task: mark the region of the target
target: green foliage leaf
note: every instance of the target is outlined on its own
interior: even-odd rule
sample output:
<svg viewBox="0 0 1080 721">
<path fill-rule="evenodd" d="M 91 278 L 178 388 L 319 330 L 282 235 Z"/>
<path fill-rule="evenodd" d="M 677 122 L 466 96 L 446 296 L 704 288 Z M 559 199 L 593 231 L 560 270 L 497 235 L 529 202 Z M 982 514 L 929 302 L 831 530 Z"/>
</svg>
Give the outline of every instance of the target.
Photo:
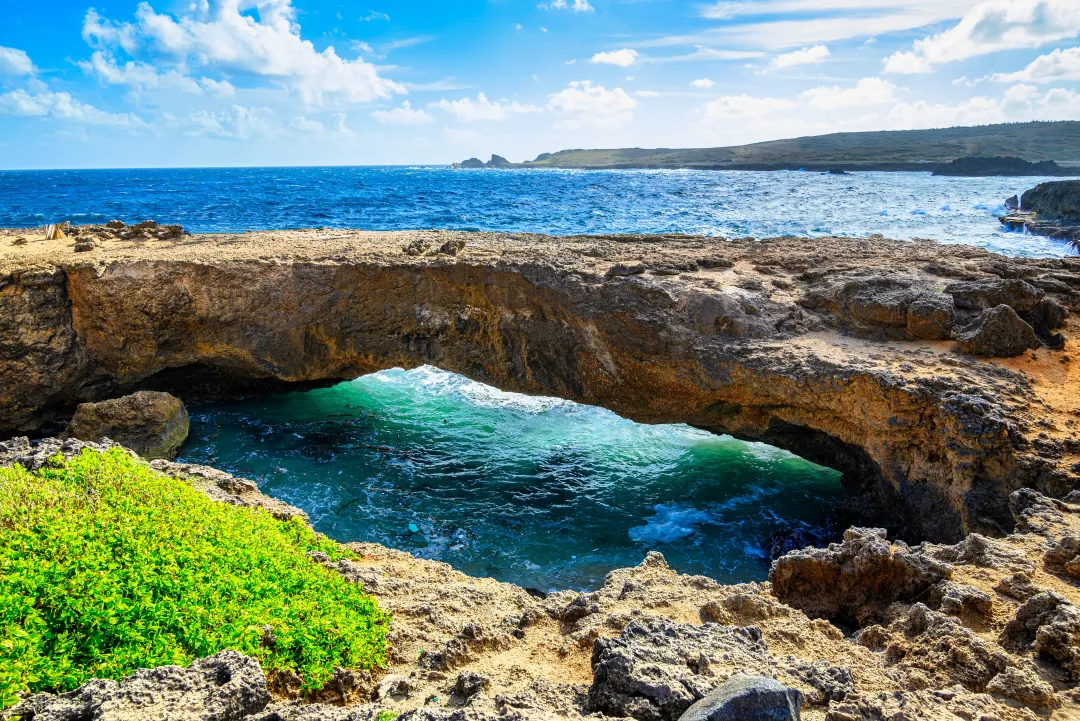
<svg viewBox="0 0 1080 721">
<path fill-rule="evenodd" d="M 88 451 L 65 462 L 60 458 L 34 474 L 19 467 L 0 468 L 0 709 L 12 705 L 20 692 L 70 691 L 92 677 L 120 679 L 139 668 L 181 664 L 230 648 L 258 658 L 265 669 L 289 669 L 302 675 L 306 689 L 321 688 L 336 666 L 368 669 L 386 664 L 388 616 L 361 587 L 312 562 L 305 553 L 321 550 L 336 560 L 349 554 L 299 521 L 280 522 L 264 511 L 216 503 L 179 480 L 160 475 L 117 449 L 101 454 Z"/>
</svg>

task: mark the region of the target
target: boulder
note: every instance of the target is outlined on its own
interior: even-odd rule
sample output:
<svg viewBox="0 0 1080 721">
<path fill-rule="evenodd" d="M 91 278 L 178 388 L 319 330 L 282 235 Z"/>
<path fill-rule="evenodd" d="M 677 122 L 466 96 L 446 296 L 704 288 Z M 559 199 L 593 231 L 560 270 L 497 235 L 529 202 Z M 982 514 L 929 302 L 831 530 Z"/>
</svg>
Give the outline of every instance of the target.
<svg viewBox="0 0 1080 721">
<path fill-rule="evenodd" d="M 693 705 L 680 717 L 679 721 L 799 721 L 803 694 L 798 690 L 781 684 L 768 677 L 736 675 L 732 677 Z"/>
<path fill-rule="evenodd" d="M 1039 342 L 1032 326 L 1025 322 L 1010 306 L 1002 304 L 994 308 L 985 310 L 970 324 L 957 334 L 958 347 L 962 352 L 973 355 L 987 357 L 1015 357 L 1030 349 L 1039 347 Z"/>
<path fill-rule="evenodd" d="M 952 296 L 957 309 L 979 311 L 995 307 L 1003 304 L 1011 307 L 1018 312 L 1032 310 L 1044 297 L 1046 292 L 1020 279 L 1011 278 L 987 280 L 965 281 L 948 284 L 943 291 Z"/>
<path fill-rule="evenodd" d="M 128 721 L 135 719 L 167 719 L 171 721 L 235 721 L 262 711 L 270 701 L 263 672 L 257 660 L 233 651 L 223 651 L 214 656 L 196 661 L 189 667 L 169 666 L 140 670 L 121 681 L 92 679 L 74 691 L 59 695 L 41 693 L 30 697 L 5 712 L 5 718 L 38 719 L 42 721 Z"/>
<path fill-rule="evenodd" d="M 944 340 L 952 337 L 955 320 L 955 312 L 952 298 L 946 294 L 938 293 L 920 293 L 912 299 L 907 308 L 906 328 L 909 336 L 913 339 L 924 340 Z"/>
<path fill-rule="evenodd" d="M 172 459 L 189 435 L 189 420 L 187 410 L 181 401 L 168 393 L 141 391 L 130 395 L 101 402 L 80 404 L 66 430 L 66 435 L 79 440 L 95 442 L 107 437 L 148 459 Z"/>
</svg>

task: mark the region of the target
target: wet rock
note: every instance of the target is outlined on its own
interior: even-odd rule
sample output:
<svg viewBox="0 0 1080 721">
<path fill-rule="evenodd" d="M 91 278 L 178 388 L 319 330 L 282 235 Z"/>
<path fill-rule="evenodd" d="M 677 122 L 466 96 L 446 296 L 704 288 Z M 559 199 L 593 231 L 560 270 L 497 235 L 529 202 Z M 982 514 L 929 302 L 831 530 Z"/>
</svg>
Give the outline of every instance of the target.
<svg viewBox="0 0 1080 721">
<path fill-rule="evenodd" d="M 796 689 L 785 686 L 768 677 L 735 675 L 693 705 L 680 717 L 678 721 L 799 721 L 803 695 Z"/>
<path fill-rule="evenodd" d="M 1020 205 L 1020 200 L 1018 195 L 1014 195 L 1008 198 L 1004 201 L 1004 205 L 1007 210 L 1015 210 L 1019 209 Z"/>
<path fill-rule="evenodd" d="M 968 326 L 957 333 L 958 348 L 963 352 L 972 355 L 987 357 L 1014 357 L 1040 345 L 1032 327 L 1021 319 L 1009 305 L 999 305 L 984 311 Z"/>
<path fill-rule="evenodd" d="M 865 625 L 882 617 L 887 606 L 895 601 L 917 598 L 935 584 L 949 577 L 951 570 L 949 566 L 910 549 L 902 543 L 890 544 L 883 529 L 850 528 L 844 535 L 844 541 L 824 549 L 808 548 L 788 554 L 773 562 L 769 577 L 774 594 L 785 603 L 801 610 L 811 617 L 835 620 L 843 624 Z"/>
<path fill-rule="evenodd" d="M 963 310 L 980 311 L 1002 305 L 1006 305 L 1018 312 L 1031 310 L 1045 295 L 1043 291 L 1019 278 L 965 281 L 950 284 L 945 287 L 944 292 L 952 296 L 956 307 Z"/>
<path fill-rule="evenodd" d="M 1054 181 L 1041 184 L 1023 193 L 1020 206 L 1023 210 L 1037 213 L 1040 218 L 1067 222 L 1080 223 L 1080 181 L 1076 180 Z"/>
<path fill-rule="evenodd" d="M 45 693 L 35 695 L 6 711 L 6 718 L 20 717 L 40 721 L 132 721 L 136 719 L 167 719 L 171 721 L 236 721 L 262 711 L 271 700 L 259 661 L 234 651 L 224 651 L 212 657 L 195 661 L 189 668 L 170 666 L 140 670 L 120 682 L 92 679 L 75 691 L 57 696 Z"/>
<path fill-rule="evenodd" d="M 170 394 L 150 391 L 140 391 L 130 395 L 102 402 L 80 404 L 66 430 L 68 436 L 86 441 L 98 441 L 104 438 L 109 438 L 149 459 L 159 458 L 168 459 L 174 457 L 186 439 L 189 431 L 189 420 L 187 410 L 181 401 Z"/>
</svg>

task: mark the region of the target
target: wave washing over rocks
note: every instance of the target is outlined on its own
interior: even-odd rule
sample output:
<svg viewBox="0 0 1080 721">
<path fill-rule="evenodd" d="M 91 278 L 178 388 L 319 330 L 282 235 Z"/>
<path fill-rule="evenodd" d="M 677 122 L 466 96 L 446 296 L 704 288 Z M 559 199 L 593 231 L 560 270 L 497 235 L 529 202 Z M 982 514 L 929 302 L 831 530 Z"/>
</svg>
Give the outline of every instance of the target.
<svg viewBox="0 0 1080 721">
<path fill-rule="evenodd" d="M 823 720 L 1075 718 L 1080 676 L 1080 512 L 1075 343 L 1080 260 L 1015 260 L 964 246 L 843 239 L 720 242 L 683 236 L 570 238 L 433 233 L 366 234 L 301 231 L 252 236 L 195 236 L 171 240 L 109 240 L 77 256 L 68 239 L 0 246 L 0 417 L 8 434 L 70 417 L 74 405 L 156 385 L 184 394 L 237 392 L 253 381 L 315 381 L 354 376 L 388 366 L 430 363 L 504 389 L 594 403 L 644 422 L 683 422 L 781 446 L 842 470 L 853 504 L 928 542 L 907 546 L 875 528 L 850 528 L 841 543 L 791 552 L 774 562 L 768 583 L 724 586 L 707 577 L 679 575 L 653 552 L 639 566 L 612 571 L 597 592 L 538 594 L 372 544 L 348 544 L 358 560 L 311 559 L 364 586 L 392 616 L 390 667 L 377 675 L 340 670 L 317 697 L 300 699 L 295 677 L 266 677 L 253 661 L 228 651 L 189 668 L 145 670 L 124 681 L 94 681 L 69 695 L 34 695 L 5 714 L 39 719 L 377 719 L 384 710 L 417 719 L 633 718 L 642 721 L 717 718 L 735 703 L 765 703 Z M 303 514 L 262 495 L 255 484 L 217 470 L 157 459 L 151 468 L 181 478 L 222 502 L 266 507 L 279 518 Z M 0 446 L 0 463 L 37 467 L 55 452 L 76 453 L 83 442 L 15 439 Z"/>
</svg>

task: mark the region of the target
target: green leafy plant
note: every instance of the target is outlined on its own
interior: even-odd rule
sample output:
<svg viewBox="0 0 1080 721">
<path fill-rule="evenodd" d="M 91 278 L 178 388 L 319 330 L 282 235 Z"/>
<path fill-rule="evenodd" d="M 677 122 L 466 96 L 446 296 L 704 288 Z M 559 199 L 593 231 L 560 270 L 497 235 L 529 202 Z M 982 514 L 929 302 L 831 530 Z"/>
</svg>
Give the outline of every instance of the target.
<svg viewBox="0 0 1080 721">
<path fill-rule="evenodd" d="M 306 690 L 321 688 L 336 666 L 368 669 L 386 664 L 388 615 L 359 586 L 312 562 L 305 553 L 320 550 L 336 561 L 349 553 L 297 520 L 282 523 L 263 511 L 218 504 L 179 480 L 161 475 L 117 449 L 101 454 L 88 451 L 67 461 L 58 458 L 35 474 L 18 467 L 0 469 L 0 709 L 12 705 L 21 691 L 70 691 L 91 677 L 120 679 L 139 668 L 183 664 L 230 648 L 258 658 L 265 669 L 291 670 L 301 674 Z"/>
</svg>

